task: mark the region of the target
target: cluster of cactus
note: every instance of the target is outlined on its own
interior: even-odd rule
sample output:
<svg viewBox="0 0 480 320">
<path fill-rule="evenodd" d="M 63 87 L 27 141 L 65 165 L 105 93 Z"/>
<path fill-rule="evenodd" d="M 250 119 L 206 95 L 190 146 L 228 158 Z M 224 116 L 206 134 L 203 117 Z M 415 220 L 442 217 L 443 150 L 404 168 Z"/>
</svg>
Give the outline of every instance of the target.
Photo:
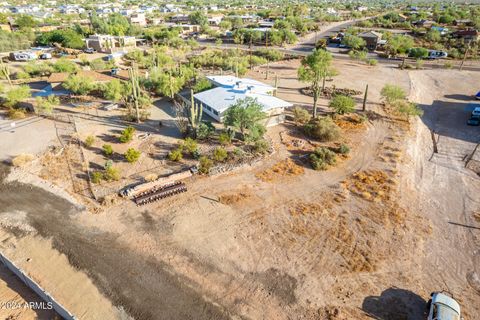
<svg viewBox="0 0 480 320">
<path fill-rule="evenodd" d="M 194 98 L 194 94 L 193 90 L 191 90 L 190 95 L 191 95 L 191 99 L 190 108 L 188 116 L 189 122 L 194 132 L 196 132 L 196 130 L 201 121 L 202 118 L 203 108 L 202 104 L 196 103 Z"/>
</svg>

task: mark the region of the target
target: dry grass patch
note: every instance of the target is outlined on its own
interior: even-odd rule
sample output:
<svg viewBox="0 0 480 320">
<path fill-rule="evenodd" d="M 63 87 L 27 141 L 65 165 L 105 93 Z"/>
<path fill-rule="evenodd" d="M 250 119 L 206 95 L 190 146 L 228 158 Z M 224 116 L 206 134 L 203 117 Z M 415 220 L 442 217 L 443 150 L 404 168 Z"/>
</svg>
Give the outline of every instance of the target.
<svg viewBox="0 0 480 320">
<path fill-rule="evenodd" d="M 35 156 L 34 156 L 30 154 L 20 154 L 12 159 L 12 165 L 16 167 L 23 167 L 35 159 Z"/>
<path fill-rule="evenodd" d="M 256 174 L 256 177 L 265 182 L 272 182 L 278 180 L 282 178 L 300 176 L 298 175 L 303 175 L 305 171 L 303 167 L 297 164 L 291 159 L 287 159 L 281 161 L 277 163 L 273 166 L 261 172 Z"/>
<path fill-rule="evenodd" d="M 395 184 L 394 180 L 390 178 L 386 172 L 378 170 L 367 170 L 354 174 L 351 178 L 346 181 L 345 185 L 350 192 L 369 201 L 377 202 L 390 200 L 390 195 Z"/>
</svg>

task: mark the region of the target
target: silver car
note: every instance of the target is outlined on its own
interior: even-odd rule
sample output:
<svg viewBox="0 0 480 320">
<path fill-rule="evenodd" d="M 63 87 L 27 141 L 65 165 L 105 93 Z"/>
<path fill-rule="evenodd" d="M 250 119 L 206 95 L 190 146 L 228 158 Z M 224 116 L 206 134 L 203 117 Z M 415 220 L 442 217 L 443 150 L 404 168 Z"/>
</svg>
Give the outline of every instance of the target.
<svg viewBox="0 0 480 320">
<path fill-rule="evenodd" d="M 446 294 L 441 292 L 435 292 L 431 294 L 431 298 L 428 302 L 427 306 L 429 310 L 427 320 L 461 320 L 460 305 L 453 298 Z"/>
</svg>

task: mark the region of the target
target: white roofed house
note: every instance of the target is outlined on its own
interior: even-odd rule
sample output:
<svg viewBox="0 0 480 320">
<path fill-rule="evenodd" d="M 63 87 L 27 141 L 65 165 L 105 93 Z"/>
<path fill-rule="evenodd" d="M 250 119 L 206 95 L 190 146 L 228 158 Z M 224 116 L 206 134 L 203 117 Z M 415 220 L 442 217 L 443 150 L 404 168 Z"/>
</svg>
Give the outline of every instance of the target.
<svg viewBox="0 0 480 320">
<path fill-rule="evenodd" d="M 207 76 L 207 79 L 216 87 L 193 95 L 196 103 L 202 104 L 203 112 L 219 122 L 222 122 L 226 110 L 238 101 L 249 97 L 256 100 L 256 102 L 262 106 L 262 110 L 268 115 L 264 122 L 265 126 L 272 126 L 284 122 L 285 118 L 284 109 L 293 105 L 288 102 L 273 96 L 275 88 L 271 86 L 255 80 L 246 78 L 239 78 L 232 76 Z"/>
</svg>

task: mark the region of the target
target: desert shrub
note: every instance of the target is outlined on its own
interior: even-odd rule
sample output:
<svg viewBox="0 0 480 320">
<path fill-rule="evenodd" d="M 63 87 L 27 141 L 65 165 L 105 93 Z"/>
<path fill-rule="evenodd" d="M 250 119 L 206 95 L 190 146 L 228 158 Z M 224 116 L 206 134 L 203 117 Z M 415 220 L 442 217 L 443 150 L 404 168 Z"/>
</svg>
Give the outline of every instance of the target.
<svg viewBox="0 0 480 320">
<path fill-rule="evenodd" d="M 181 148 L 178 148 L 174 150 L 170 152 L 169 151 L 168 158 L 169 160 L 174 161 L 179 161 L 183 159 L 183 155 L 182 150 Z"/>
<path fill-rule="evenodd" d="M 182 150 L 187 152 L 192 155 L 198 151 L 198 146 L 197 141 L 189 137 L 183 141 L 182 148 Z"/>
<path fill-rule="evenodd" d="M 453 67 L 453 63 L 448 61 L 446 63 L 445 61 L 444 67 L 447 69 L 452 69 Z"/>
<path fill-rule="evenodd" d="M 133 148 L 129 148 L 125 153 L 124 155 L 127 162 L 132 163 L 136 162 L 140 158 L 141 152 Z"/>
<path fill-rule="evenodd" d="M 350 148 L 345 144 L 341 144 L 339 148 L 338 149 L 338 153 L 343 154 L 348 154 L 350 152 Z"/>
<path fill-rule="evenodd" d="M 215 130 L 215 127 L 210 123 L 212 122 L 201 122 L 196 130 L 196 135 L 197 139 L 202 140 L 208 139 Z"/>
<path fill-rule="evenodd" d="M 304 129 L 306 134 L 321 141 L 331 141 L 335 140 L 339 138 L 341 133 L 340 129 L 330 117 L 325 117 L 316 119 L 304 125 Z"/>
<path fill-rule="evenodd" d="M 18 109 L 10 108 L 8 112 L 8 118 L 14 120 L 19 119 L 23 119 L 26 117 L 26 113 L 24 109 Z"/>
<path fill-rule="evenodd" d="M 136 130 L 134 127 L 130 126 L 129 126 L 125 129 L 124 129 L 119 137 L 119 141 L 122 143 L 126 143 L 131 141 Z"/>
<path fill-rule="evenodd" d="M 99 183 L 100 183 L 103 178 L 103 173 L 99 171 L 96 171 L 91 174 L 91 179 L 92 183 L 98 184 Z"/>
<path fill-rule="evenodd" d="M 236 147 L 233 151 L 233 155 L 238 158 L 242 158 L 245 154 L 245 151 L 243 149 Z"/>
<path fill-rule="evenodd" d="M 213 161 L 207 157 L 205 156 L 201 156 L 199 160 L 199 167 L 198 169 L 200 173 L 204 174 L 208 174 L 210 170 L 213 165 Z"/>
<path fill-rule="evenodd" d="M 105 169 L 104 178 L 107 181 L 118 181 L 120 178 L 120 170 L 112 166 L 110 166 Z"/>
<path fill-rule="evenodd" d="M 386 84 L 382 89 L 381 92 L 381 96 L 390 104 L 397 100 L 405 99 L 406 95 L 405 91 L 399 86 L 390 84 Z"/>
<path fill-rule="evenodd" d="M 305 109 L 300 107 L 295 107 L 293 110 L 293 112 L 294 120 L 297 125 L 302 124 L 302 125 L 309 122 L 311 120 L 311 116 L 309 112 Z"/>
<path fill-rule="evenodd" d="M 341 114 L 350 113 L 354 111 L 355 103 L 354 99 L 351 97 L 343 95 L 337 95 L 330 101 L 329 106 L 330 108 L 334 109 L 336 113 Z"/>
<path fill-rule="evenodd" d="M 396 101 L 394 106 L 399 113 L 407 117 L 407 118 L 411 116 L 422 116 L 424 111 L 420 108 L 414 103 L 404 100 L 399 100 L 397 101 Z"/>
<path fill-rule="evenodd" d="M 112 155 L 113 153 L 113 149 L 111 145 L 109 144 L 104 144 L 102 147 L 104 153 L 107 157 Z"/>
<path fill-rule="evenodd" d="M 12 159 L 12 165 L 16 167 L 23 167 L 34 159 L 34 156 L 30 154 L 20 154 Z"/>
<path fill-rule="evenodd" d="M 372 66 L 376 66 L 378 64 L 378 60 L 376 59 L 369 59 L 365 62 L 369 65 Z"/>
<path fill-rule="evenodd" d="M 313 153 L 309 155 L 310 162 L 314 170 L 326 170 L 330 164 L 331 165 L 332 165 L 336 163 L 336 154 L 332 151 L 327 148 L 323 147 L 320 147 L 315 149 Z"/>
<path fill-rule="evenodd" d="M 222 162 L 226 160 L 228 156 L 228 155 L 227 151 L 223 148 L 222 147 L 218 147 L 214 150 L 213 155 L 213 159 L 218 162 Z"/>
<path fill-rule="evenodd" d="M 219 136 L 219 143 L 222 145 L 230 145 L 232 140 L 230 134 L 229 134 L 226 132 L 221 132 Z"/>
<path fill-rule="evenodd" d="M 416 70 L 417 69 L 422 69 L 423 65 L 424 65 L 424 61 L 420 59 L 417 59 L 415 63 Z"/>
<path fill-rule="evenodd" d="M 260 154 L 264 154 L 268 151 L 269 147 L 269 143 L 266 140 L 262 139 L 257 141 L 256 141 L 253 146 L 253 151 L 256 153 Z"/>
<path fill-rule="evenodd" d="M 84 141 L 85 146 L 90 147 L 94 144 L 95 140 L 95 137 L 91 135 L 90 135 L 85 139 L 85 143 Z"/>
</svg>

